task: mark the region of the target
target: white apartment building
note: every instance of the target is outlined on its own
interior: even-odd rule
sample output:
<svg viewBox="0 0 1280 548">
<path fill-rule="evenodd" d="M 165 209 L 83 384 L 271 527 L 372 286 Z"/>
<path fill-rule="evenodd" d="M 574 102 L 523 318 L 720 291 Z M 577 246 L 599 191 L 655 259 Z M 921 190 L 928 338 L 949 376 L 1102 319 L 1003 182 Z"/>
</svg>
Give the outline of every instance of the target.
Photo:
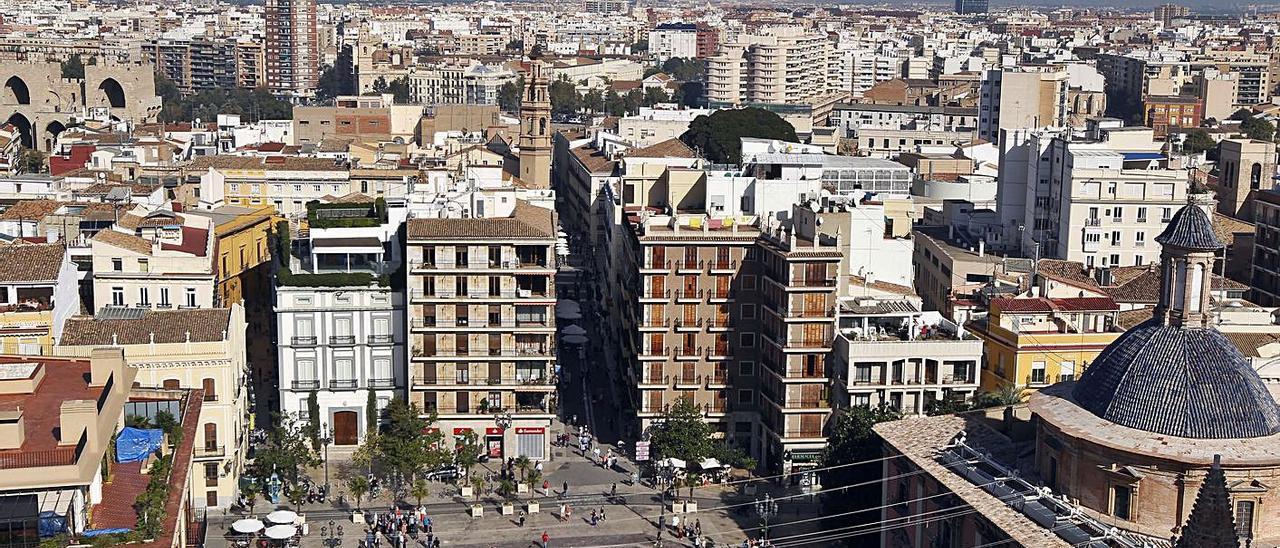
<svg viewBox="0 0 1280 548">
<path fill-rule="evenodd" d="M 432 67 L 411 69 L 408 76 L 410 91 L 410 102 L 418 104 L 435 105 L 442 104 L 462 104 L 495 105 L 498 101 L 498 91 L 505 83 L 515 83 L 519 76 L 507 67 L 499 65 L 490 65 L 473 62 L 465 66 L 450 66 L 444 65 Z"/>
<path fill-rule="evenodd" d="M 840 406 L 890 407 L 908 416 L 924 415 L 943 402 L 969 402 L 977 395 L 979 388 L 979 369 L 983 354 L 983 341 L 935 312 L 920 312 L 918 302 L 905 298 L 840 299 L 836 312 L 839 328 L 832 346 L 834 401 Z"/>
<path fill-rule="evenodd" d="M 681 58 L 692 59 L 697 57 L 697 30 L 696 25 L 689 23 L 664 23 L 656 26 L 648 35 L 649 54 L 661 63 L 671 58 Z"/>
<path fill-rule="evenodd" d="M 198 216 L 183 216 L 166 210 L 140 211 L 123 216 L 112 228 L 101 231 L 91 239 L 93 293 L 95 309 L 128 307 L 162 309 L 179 308 L 209 308 L 213 306 L 215 278 L 213 260 L 215 240 L 212 236 L 213 224 L 211 219 Z"/>
<path fill-rule="evenodd" d="M 96 348 L 111 346 L 123 349 L 126 362 L 138 370 L 135 381 L 141 389 L 203 389 L 199 431 L 186 433 L 196 439 L 192 457 L 194 469 L 190 479 L 194 507 L 228 509 L 238 498 L 240 477 L 244 469 L 248 429 L 248 402 L 247 377 L 249 370 L 246 353 L 246 322 L 243 308 L 236 303 L 232 308 L 171 310 L 104 309 L 97 317 L 83 316 L 68 321 L 64 335 L 53 351 L 56 356 L 89 357 Z"/>
<path fill-rule="evenodd" d="M 280 409 L 303 419 L 310 420 L 309 397 L 316 396 L 320 424 L 328 430 L 335 446 L 348 447 L 359 444 L 367 434 L 369 393 L 373 393 L 379 411 L 406 386 L 404 355 L 404 295 L 390 288 L 390 274 L 400 266 L 400 248 L 395 235 L 404 215 L 400 208 L 374 227 L 340 226 L 314 228 L 325 223 L 364 219 L 378 214 L 372 203 L 359 203 L 345 208 L 318 209 L 309 221 L 310 230 L 291 229 L 289 251 L 278 255 L 282 265 L 275 282 L 279 367 Z"/>
<path fill-rule="evenodd" d="M 305 203 L 328 196 L 342 196 L 350 192 L 349 167 L 333 159 L 286 156 L 239 156 L 217 155 L 198 157 L 184 169 L 189 177 L 200 181 L 202 204 L 208 203 L 210 208 L 225 205 L 254 206 L 273 205 L 281 215 L 297 217 L 306 213 Z"/>
<path fill-rule="evenodd" d="M 835 57 L 830 53 L 834 46 L 825 34 L 811 32 L 797 26 L 764 27 L 759 34 L 739 34 L 736 40 L 722 44 L 719 53 L 708 60 L 707 94 L 712 104 L 766 103 L 779 104 L 807 104 L 841 91 L 829 88 L 830 63 Z"/>
</svg>

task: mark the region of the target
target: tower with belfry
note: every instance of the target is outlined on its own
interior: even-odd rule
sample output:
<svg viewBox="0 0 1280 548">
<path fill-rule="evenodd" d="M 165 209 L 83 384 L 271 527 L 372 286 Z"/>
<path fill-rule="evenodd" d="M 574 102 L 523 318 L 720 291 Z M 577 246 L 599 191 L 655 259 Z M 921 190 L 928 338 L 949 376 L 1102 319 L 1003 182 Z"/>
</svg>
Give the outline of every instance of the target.
<svg viewBox="0 0 1280 548">
<path fill-rule="evenodd" d="M 519 177 L 526 188 L 550 188 L 552 150 L 551 127 L 551 106 L 549 96 L 549 86 L 542 61 L 535 57 L 530 61 L 527 83 L 520 109 L 521 128 L 518 143 Z"/>
</svg>

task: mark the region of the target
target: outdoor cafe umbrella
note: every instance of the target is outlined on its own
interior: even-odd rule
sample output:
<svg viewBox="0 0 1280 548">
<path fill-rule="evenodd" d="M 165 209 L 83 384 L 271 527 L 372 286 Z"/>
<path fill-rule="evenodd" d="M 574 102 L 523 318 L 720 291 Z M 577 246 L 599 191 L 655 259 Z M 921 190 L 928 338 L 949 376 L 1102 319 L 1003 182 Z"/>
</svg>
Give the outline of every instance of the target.
<svg viewBox="0 0 1280 548">
<path fill-rule="evenodd" d="M 580 310 L 576 308 L 570 309 L 557 307 L 556 312 L 556 319 L 575 320 L 583 318 Z"/>
<path fill-rule="evenodd" d="M 291 524 L 297 521 L 298 516 L 295 512 L 288 510 L 279 510 L 272 512 L 266 516 L 268 521 L 278 524 Z"/>
<path fill-rule="evenodd" d="M 297 533 L 297 528 L 292 525 L 276 525 L 266 529 L 264 534 L 267 538 L 275 540 L 283 540 L 291 538 Z"/>
<path fill-rule="evenodd" d="M 686 461 L 677 458 L 671 457 L 658 462 L 660 467 L 669 467 L 673 468 L 684 469 L 687 465 Z"/>
<path fill-rule="evenodd" d="M 577 336 L 586 335 L 587 331 L 583 328 L 577 325 L 570 325 L 562 329 L 562 334 L 569 336 Z"/>
<path fill-rule="evenodd" d="M 589 340 L 586 336 L 580 335 L 568 335 L 563 338 L 563 342 L 570 344 L 585 344 Z"/>
<path fill-rule="evenodd" d="M 234 532 L 245 534 L 252 534 L 260 531 L 266 526 L 263 522 L 257 519 L 248 518 L 246 519 L 240 519 L 233 523 L 231 527 Z"/>
</svg>

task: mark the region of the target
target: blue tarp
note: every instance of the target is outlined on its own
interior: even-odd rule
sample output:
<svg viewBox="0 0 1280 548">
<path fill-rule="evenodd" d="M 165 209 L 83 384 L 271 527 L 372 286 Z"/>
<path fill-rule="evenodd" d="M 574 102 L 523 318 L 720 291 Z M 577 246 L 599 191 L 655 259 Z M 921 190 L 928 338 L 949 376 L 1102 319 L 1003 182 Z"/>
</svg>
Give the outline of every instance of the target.
<svg viewBox="0 0 1280 548">
<path fill-rule="evenodd" d="M 118 435 L 116 443 L 116 460 L 121 463 L 142 461 L 160 448 L 163 436 L 163 431 L 158 429 L 140 429 L 126 426 Z"/>
<path fill-rule="evenodd" d="M 67 521 L 65 516 L 59 515 L 51 511 L 44 511 L 39 514 L 39 525 L 38 523 L 39 536 L 43 538 L 55 536 L 67 532 Z"/>
<path fill-rule="evenodd" d="M 1157 152 L 1123 152 L 1124 161 L 1159 160 L 1164 158 L 1164 154 Z"/>
<path fill-rule="evenodd" d="M 110 528 L 108 529 L 102 529 L 86 530 L 79 536 L 86 537 L 92 537 L 111 534 L 122 534 L 129 533 L 132 529 L 124 528 Z"/>
</svg>

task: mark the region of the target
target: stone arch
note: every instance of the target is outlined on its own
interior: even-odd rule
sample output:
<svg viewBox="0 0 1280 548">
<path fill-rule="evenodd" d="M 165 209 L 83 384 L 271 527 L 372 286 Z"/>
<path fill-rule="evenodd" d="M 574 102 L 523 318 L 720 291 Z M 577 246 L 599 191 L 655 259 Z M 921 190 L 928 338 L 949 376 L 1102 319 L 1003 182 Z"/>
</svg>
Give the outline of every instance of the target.
<svg viewBox="0 0 1280 548">
<path fill-rule="evenodd" d="M 126 104 L 125 92 L 119 82 L 113 78 L 106 78 L 99 84 L 98 89 L 102 92 L 107 104 L 113 108 L 125 108 Z"/>
<path fill-rule="evenodd" d="M 18 129 L 22 146 L 31 149 L 35 149 L 35 140 L 34 129 L 30 121 L 26 116 L 19 112 L 15 112 L 7 119 L 7 123 L 11 123 Z"/>
<path fill-rule="evenodd" d="M 52 150 L 57 137 L 61 132 L 65 131 L 66 127 L 61 121 L 53 120 L 46 125 L 44 129 L 44 136 L 45 150 Z"/>
<path fill-rule="evenodd" d="M 13 104 L 30 105 L 30 94 L 28 86 L 21 77 L 14 75 L 7 80 L 4 85 L 6 102 Z"/>
</svg>

